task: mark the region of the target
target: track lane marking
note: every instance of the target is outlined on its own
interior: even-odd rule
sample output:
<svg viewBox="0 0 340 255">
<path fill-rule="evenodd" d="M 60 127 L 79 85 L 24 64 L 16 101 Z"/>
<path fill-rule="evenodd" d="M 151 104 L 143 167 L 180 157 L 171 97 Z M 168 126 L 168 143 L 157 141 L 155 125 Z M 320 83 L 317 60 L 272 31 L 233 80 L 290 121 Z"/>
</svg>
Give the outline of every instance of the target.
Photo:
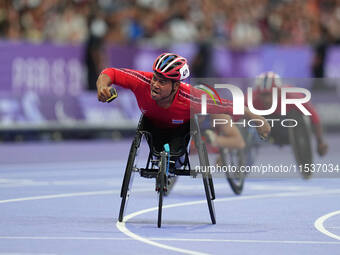
<svg viewBox="0 0 340 255">
<path fill-rule="evenodd" d="M 138 235 L 132 232 L 127 228 L 125 223 L 129 220 L 139 215 L 158 210 L 158 206 L 138 211 L 125 216 L 123 222 L 117 222 L 116 226 L 121 232 L 130 237 L 138 241 L 143 242 L 147 244 L 161 248 L 178 252 L 185 254 L 192 254 L 194 255 L 199 254 L 203 254 L 198 252 L 179 248 L 173 246 L 167 245 L 162 244 L 149 239 Z M 240 200 L 259 199 L 265 198 L 284 197 L 310 196 L 316 195 L 335 194 L 340 193 L 340 189 L 334 189 L 332 190 L 324 190 L 312 191 L 297 193 L 288 192 L 272 194 L 266 194 L 254 195 L 239 197 L 232 197 L 217 199 L 213 200 L 216 202 L 220 202 Z M 163 209 L 186 206 L 196 205 L 206 203 L 206 199 L 203 200 L 195 201 L 179 203 L 172 204 L 163 206 Z"/>
<path fill-rule="evenodd" d="M 337 240 L 340 240 L 340 236 L 337 235 L 327 230 L 324 226 L 324 222 L 328 219 L 334 216 L 339 215 L 340 215 L 340 210 L 339 210 L 327 214 L 320 217 L 314 222 L 314 226 L 317 230 L 326 235 Z"/>
<path fill-rule="evenodd" d="M 304 244 L 327 245 L 340 245 L 340 242 L 334 241 L 315 241 L 303 240 L 299 241 L 291 240 L 256 240 L 252 239 L 250 240 L 228 239 L 218 239 L 196 238 L 168 238 L 150 237 L 147 239 L 154 241 L 163 241 L 196 242 L 211 242 L 211 243 L 215 242 L 236 243 L 261 243 L 294 244 Z M 85 240 L 89 241 L 94 240 L 99 241 L 97 240 L 110 241 L 114 240 L 121 241 L 134 241 L 134 239 L 127 237 L 77 237 L 49 236 L 0 236 L 0 240 L 60 240 Z"/>
<path fill-rule="evenodd" d="M 158 210 L 158 207 L 152 207 L 154 208 L 145 209 L 125 216 L 125 221 L 121 223 L 117 222 L 117 228 L 125 230 L 125 234 L 132 238 L 154 246 L 187 254 L 200 255 L 207 254 L 174 247 L 155 242 L 156 241 L 161 241 L 163 240 L 149 239 L 145 238 L 133 233 L 127 229 L 124 222 L 141 214 L 149 212 L 154 210 Z M 340 193 L 340 189 L 335 189 L 333 190 L 318 190 L 314 192 L 310 190 L 304 193 L 297 193 L 287 192 L 285 193 L 267 194 L 238 197 L 233 197 L 218 199 L 215 200 L 215 202 L 228 201 L 238 200 L 257 199 L 264 198 L 283 197 L 302 196 L 319 195 L 332 194 L 336 194 Z M 6 203 L 27 201 L 47 199 L 63 198 L 68 197 L 86 196 L 95 195 L 101 195 L 116 194 L 120 192 L 119 190 L 103 190 L 105 191 L 82 192 L 50 195 L 29 197 L 3 200 L 0 200 L 0 203 Z M 162 208 L 170 208 L 182 206 L 195 205 L 199 204 L 206 203 L 206 199 L 202 200 L 174 204 L 167 205 Z M 228 240 L 231 242 L 251 242 L 255 243 L 259 240 Z M 150 191 L 150 189 L 141 189 L 140 191 Z M 306 241 L 309 242 L 314 242 L 312 241 Z M 288 243 L 292 241 L 287 241 Z"/>
</svg>

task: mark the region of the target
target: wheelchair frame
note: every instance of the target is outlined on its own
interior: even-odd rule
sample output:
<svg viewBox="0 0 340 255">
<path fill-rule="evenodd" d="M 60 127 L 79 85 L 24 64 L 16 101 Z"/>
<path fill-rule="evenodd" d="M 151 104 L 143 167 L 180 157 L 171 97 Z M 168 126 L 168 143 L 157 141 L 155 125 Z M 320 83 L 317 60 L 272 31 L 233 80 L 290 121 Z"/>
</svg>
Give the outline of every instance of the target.
<svg viewBox="0 0 340 255">
<path fill-rule="evenodd" d="M 152 145 L 152 137 L 150 132 L 143 130 L 144 117 L 142 114 L 136 132 L 136 134 L 131 145 L 120 194 L 121 202 L 118 220 L 122 223 L 124 214 L 132 185 L 133 176 L 135 172 L 139 172 L 141 177 L 148 178 L 156 178 L 156 190 L 159 194 L 158 217 L 157 225 L 160 229 L 162 220 L 162 212 L 163 198 L 164 194 L 167 190 L 167 172 L 168 172 L 176 176 L 180 175 L 196 177 L 197 171 L 190 169 L 189 154 L 186 148 L 184 153 L 185 159 L 182 165 L 183 169 L 177 169 L 173 167 L 166 168 L 168 167 L 170 158 L 178 158 L 183 155 L 170 154 L 165 150 L 159 153 L 155 152 L 150 144 Z M 205 193 L 210 216 L 212 224 L 216 224 L 215 211 L 213 201 L 215 198 L 215 192 L 211 173 L 207 172 L 201 172 L 202 176 Z M 197 148 L 200 164 L 202 166 L 209 166 L 209 161 L 207 151 L 204 143 L 201 138 L 201 133 L 199 128 L 197 115 L 196 114 L 193 120 L 194 130 L 189 133 L 191 137 L 195 140 L 195 144 Z M 145 136 L 148 141 L 150 150 L 147 162 L 145 168 L 137 168 L 135 165 L 135 159 L 143 136 Z M 159 159 L 152 160 L 154 155 Z"/>
</svg>

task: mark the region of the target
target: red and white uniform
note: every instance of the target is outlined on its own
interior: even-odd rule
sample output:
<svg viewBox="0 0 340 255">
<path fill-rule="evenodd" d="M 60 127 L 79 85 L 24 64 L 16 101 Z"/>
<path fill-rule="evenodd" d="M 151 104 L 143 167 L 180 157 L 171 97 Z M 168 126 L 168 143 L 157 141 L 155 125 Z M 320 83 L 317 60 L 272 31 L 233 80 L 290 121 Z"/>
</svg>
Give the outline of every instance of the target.
<svg viewBox="0 0 340 255">
<path fill-rule="evenodd" d="M 206 93 L 204 91 L 195 88 L 189 84 L 181 82 L 180 86 L 170 107 L 166 108 L 163 108 L 157 105 L 156 101 L 151 98 L 151 91 L 150 86 L 153 73 L 151 72 L 145 72 L 128 69 L 106 68 L 102 72 L 110 77 L 113 84 L 129 89 L 134 93 L 139 107 L 142 113 L 152 121 L 154 125 L 163 128 L 171 128 L 182 124 L 190 120 L 191 114 L 201 112 L 201 95 Z M 216 113 L 232 115 L 232 101 L 222 99 L 222 104 L 218 103 L 216 104 L 211 100 L 207 100 L 207 112 L 212 113 Z"/>
<path fill-rule="evenodd" d="M 253 105 L 255 109 L 260 110 L 265 110 L 267 109 L 262 102 L 260 95 L 261 95 L 261 91 L 256 91 L 256 89 L 253 93 Z M 318 124 L 320 123 L 320 119 L 316 111 L 310 102 L 308 102 L 303 104 L 303 105 L 311 114 L 310 119 L 311 117 L 311 122 L 314 124 Z M 277 115 L 281 115 L 281 88 L 283 87 L 278 87 L 278 104 L 276 110 L 273 114 Z M 300 93 L 287 93 L 287 99 L 295 99 L 304 97 L 304 95 Z M 287 113 L 293 109 L 297 109 L 298 110 L 295 105 L 289 104 L 287 106 Z M 285 87 L 292 87 L 290 86 L 282 86 Z"/>
</svg>

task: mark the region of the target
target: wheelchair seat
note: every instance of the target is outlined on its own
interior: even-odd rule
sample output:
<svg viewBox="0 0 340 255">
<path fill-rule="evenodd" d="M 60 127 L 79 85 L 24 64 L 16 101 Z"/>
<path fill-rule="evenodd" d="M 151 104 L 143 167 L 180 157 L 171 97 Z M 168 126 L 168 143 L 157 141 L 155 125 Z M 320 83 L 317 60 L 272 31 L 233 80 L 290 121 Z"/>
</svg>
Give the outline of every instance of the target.
<svg viewBox="0 0 340 255">
<path fill-rule="evenodd" d="M 150 120 L 144 114 L 141 118 L 137 131 L 140 135 L 144 135 L 147 141 L 150 151 L 151 155 L 155 157 L 159 157 L 162 150 L 164 150 L 164 144 L 169 144 L 170 148 L 170 158 L 179 158 L 188 153 L 188 147 L 191 137 L 190 127 L 190 123 L 185 123 L 176 128 L 161 128 L 155 127 Z"/>
</svg>

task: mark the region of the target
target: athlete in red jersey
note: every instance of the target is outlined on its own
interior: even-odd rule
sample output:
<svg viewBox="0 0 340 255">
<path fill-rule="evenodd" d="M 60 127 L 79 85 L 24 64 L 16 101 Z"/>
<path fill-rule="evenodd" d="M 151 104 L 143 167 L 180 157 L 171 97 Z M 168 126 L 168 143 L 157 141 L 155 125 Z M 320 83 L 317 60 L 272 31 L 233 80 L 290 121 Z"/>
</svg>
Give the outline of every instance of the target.
<svg viewBox="0 0 340 255">
<path fill-rule="evenodd" d="M 139 107 L 143 114 L 151 120 L 152 124 L 159 128 L 174 128 L 189 122 L 191 113 L 201 113 L 201 96 L 204 92 L 188 84 L 180 81 L 189 77 L 189 71 L 186 59 L 175 54 L 169 53 L 163 53 L 155 61 L 153 67 L 153 73 L 124 69 L 108 68 L 103 70 L 97 80 L 98 100 L 104 103 L 111 96 L 110 91 L 110 85 L 113 84 L 129 89 L 135 94 Z M 222 100 L 222 104 L 215 104 L 212 100 L 208 100 L 207 105 L 207 112 L 214 113 L 222 113 L 232 115 L 232 102 L 227 100 Z M 246 106 L 245 117 L 251 119 L 259 119 L 266 123 L 262 126 L 257 128 L 259 134 L 264 137 L 267 137 L 270 131 L 270 127 L 267 121 L 262 117 L 251 113 Z"/>
<path fill-rule="evenodd" d="M 281 101 L 280 103 L 281 95 L 280 97 L 282 87 L 292 87 L 290 86 L 283 86 L 281 81 L 280 76 L 273 72 L 266 72 L 259 75 L 256 80 L 253 95 L 253 105 L 255 109 L 262 110 L 269 109 L 272 105 L 272 88 L 274 87 L 278 88 L 278 104 L 276 110 L 272 116 L 281 116 Z M 328 149 L 328 145 L 324 142 L 322 129 L 319 116 L 311 103 L 307 102 L 302 105 L 311 113 L 310 119 L 314 130 L 317 144 L 317 150 L 320 156 L 326 155 Z M 292 99 L 302 98 L 304 95 L 297 93 L 287 93 L 286 97 Z M 293 109 L 297 109 L 295 105 L 287 105 L 287 113 Z M 275 132 L 273 128 L 272 133 L 273 135 Z"/>
</svg>

